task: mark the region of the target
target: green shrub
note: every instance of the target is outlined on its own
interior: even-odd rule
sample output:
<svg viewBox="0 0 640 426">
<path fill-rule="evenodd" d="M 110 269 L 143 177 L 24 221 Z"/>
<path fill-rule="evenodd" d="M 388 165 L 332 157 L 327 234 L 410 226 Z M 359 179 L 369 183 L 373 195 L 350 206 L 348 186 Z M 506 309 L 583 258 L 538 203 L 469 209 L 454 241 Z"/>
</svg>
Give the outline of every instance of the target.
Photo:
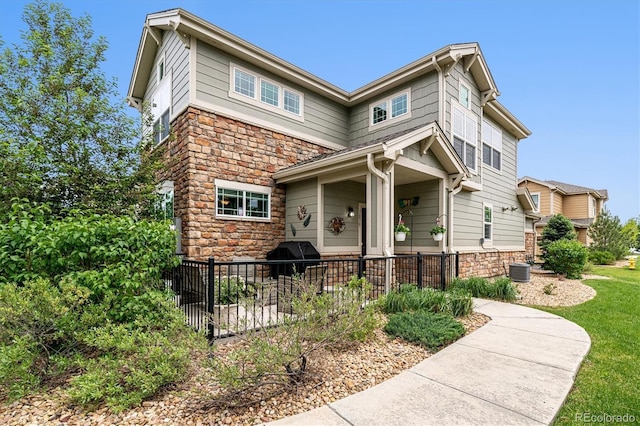
<svg viewBox="0 0 640 426">
<path fill-rule="evenodd" d="M 550 244 L 547 249 L 547 262 L 548 268 L 556 273 L 563 274 L 570 279 L 576 279 L 581 277 L 581 273 L 587 260 L 587 250 L 579 241 L 559 240 Z"/>
<path fill-rule="evenodd" d="M 489 283 L 488 279 L 484 278 L 476 277 L 471 277 L 467 279 L 455 278 L 449 285 L 448 289 L 463 289 L 471 293 L 472 297 L 489 297 L 490 292 L 489 289 Z"/>
<path fill-rule="evenodd" d="M 293 383 L 299 383 L 305 380 L 307 364 L 313 362 L 313 357 L 320 348 L 329 348 L 365 340 L 371 336 L 379 323 L 379 318 L 373 304 L 366 305 L 365 297 L 372 285 L 365 280 L 355 278 L 348 284 L 340 287 L 334 295 L 325 293 L 320 295 L 316 294 L 316 288 L 302 288 L 301 293 L 291 295 L 294 315 L 282 317 L 277 327 L 269 327 L 269 323 L 257 324 L 259 329 L 248 332 L 238 337 L 245 343 L 231 351 L 226 358 L 215 356 L 210 357 L 208 363 L 213 376 L 220 384 L 222 392 L 216 396 L 212 402 L 217 406 L 231 407 L 259 402 L 279 393 Z"/>
<path fill-rule="evenodd" d="M 391 336 L 400 337 L 408 341 L 420 344 L 433 351 L 456 340 L 464 334 L 464 327 L 449 315 L 431 313 L 433 312 L 419 311 L 411 313 L 405 312 L 390 315 L 388 323 L 384 326 L 384 331 Z"/>
<path fill-rule="evenodd" d="M 505 277 L 499 277 L 492 281 L 485 278 L 472 277 L 467 279 L 463 279 L 457 278 L 452 281 L 449 286 L 449 290 L 459 290 L 469 292 L 473 297 L 495 299 L 510 302 L 514 301 L 517 296 L 517 290 L 509 278 Z"/>
<path fill-rule="evenodd" d="M 611 253 L 605 250 L 589 250 L 589 261 L 597 265 L 611 265 L 615 263 L 616 257 Z"/>
<path fill-rule="evenodd" d="M 389 292 L 380 302 L 382 311 L 389 314 L 393 313 L 425 310 L 435 313 L 445 313 L 454 316 L 464 316 L 471 313 L 473 305 L 472 299 L 469 293 L 464 291 L 456 291 L 444 292 L 430 288 L 420 289 L 414 286 L 401 286 L 400 290 Z"/>
<path fill-rule="evenodd" d="M 517 295 L 517 291 L 510 278 L 506 277 L 499 277 L 494 280 L 490 285 L 491 289 L 491 298 L 508 302 L 512 302 L 516 300 Z"/>
<path fill-rule="evenodd" d="M 73 402 L 88 406 L 94 406 L 104 402 L 116 412 L 138 405 L 145 399 L 153 395 L 166 384 L 182 381 L 188 371 L 193 349 L 203 349 L 204 340 L 197 337 L 194 331 L 184 325 L 184 317 L 170 312 L 161 325 L 140 319 L 131 325 L 109 323 L 102 327 L 92 329 L 84 335 L 82 342 L 99 355 L 89 358 L 81 358 L 77 364 L 84 372 L 72 380 L 68 392 Z"/>
</svg>

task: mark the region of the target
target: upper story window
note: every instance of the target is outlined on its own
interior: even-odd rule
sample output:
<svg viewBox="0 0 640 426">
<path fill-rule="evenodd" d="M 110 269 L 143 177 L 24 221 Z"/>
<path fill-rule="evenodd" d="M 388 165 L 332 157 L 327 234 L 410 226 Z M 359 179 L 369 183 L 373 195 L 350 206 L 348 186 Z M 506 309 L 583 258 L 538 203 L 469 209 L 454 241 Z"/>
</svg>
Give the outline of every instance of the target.
<svg viewBox="0 0 640 426">
<path fill-rule="evenodd" d="M 244 72 L 240 70 L 236 69 L 235 72 L 235 81 L 234 92 L 253 98 L 255 98 L 255 85 L 256 77 L 250 74 Z"/>
<path fill-rule="evenodd" d="M 370 115 L 371 119 L 370 126 L 377 126 L 389 124 L 411 117 L 411 112 L 409 108 L 410 102 L 410 91 L 409 91 L 393 95 L 374 104 L 370 105 Z"/>
<path fill-rule="evenodd" d="M 469 87 L 462 83 L 460 83 L 459 86 L 459 97 L 458 102 L 459 100 L 460 105 L 468 109 L 470 108 L 470 92 Z"/>
<path fill-rule="evenodd" d="M 484 210 L 483 217 L 483 238 L 487 241 L 491 241 L 493 233 L 493 206 L 488 204 L 484 204 L 483 209 Z"/>
<path fill-rule="evenodd" d="M 280 114 L 285 115 L 298 120 L 303 121 L 303 95 L 295 91 L 253 72 L 242 69 L 231 63 L 231 89 L 228 96 L 244 101 Z"/>
<path fill-rule="evenodd" d="M 500 130 L 485 120 L 482 121 L 482 151 L 483 163 L 497 170 L 501 170 L 502 133 Z"/>
<path fill-rule="evenodd" d="M 159 118 L 154 121 L 153 128 L 153 136 L 155 144 L 159 143 L 169 136 L 170 127 L 169 118 L 169 109 L 166 109 Z"/>
<path fill-rule="evenodd" d="M 590 196 L 589 195 L 590 202 L 591 216 L 589 217 L 594 218 L 598 215 L 597 214 L 596 201 L 594 197 Z"/>
<path fill-rule="evenodd" d="M 216 179 L 215 183 L 216 187 L 216 216 L 221 217 L 257 219 L 270 219 L 271 188 L 257 185 L 228 181 Z"/>
<path fill-rule="evenodd" d="M 157 86 L 153 95 L 150 100 L 151 108 L 151 113 L 153 117 L 152 135 L 155 145 L 166 139 L 169 135 L 170 131 L 171 92 L 171 84 L 170 71 L 168 75 L 163 65 L 165 60 L 161 60 L 158 64 L 157 70 L 159 79 L 162 74 L 162 80 L 158 82 Z"/>
<path fill-rule="evenodd" d="M 470 169 L 476 171 L 477 129 L 476 118 L 470 113 L 452 103 L 452 124 L 453 142 L 454 148 L 466 166 Z"/>
<path fill-rule="evenodd" d="M 156 71 L 157 78 L 157 82 L 160 83 L 163 79 L 165 75 L 165 62 L 164 57 L 161 57 L 161 58 L 157 64 Z"/>
<path fill-rule="evenodd" d="M 532 193 L 530 194 L 532 199 L 534 203 L 534 212 L 539 212 L 540 210 L 540 194 L 539 192 L 537 193 Z"/>
</svg>

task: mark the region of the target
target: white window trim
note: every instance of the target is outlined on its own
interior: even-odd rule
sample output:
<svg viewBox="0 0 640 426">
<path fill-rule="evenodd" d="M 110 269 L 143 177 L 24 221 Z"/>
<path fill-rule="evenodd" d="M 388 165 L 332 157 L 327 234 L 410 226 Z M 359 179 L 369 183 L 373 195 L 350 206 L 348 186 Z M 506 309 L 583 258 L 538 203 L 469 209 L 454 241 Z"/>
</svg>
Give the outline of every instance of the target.
<svg viewBox="0 0 640 426">
<path fill-rule="evenodd" d="M 450 119 L 451 133 L 451 141 L 453 144 L 453 138 L 455 134 L 454 119 L 454 109 L 458 108 L 465 116 L 470 117 L 474 121 L 475 125 L 474 139 L 476 152 L 475 157 L 475 168 L 471 167 L 465 163 L 466 154 L 461 159 L 462 161 L 472 173 L 474 175 L 476 175 L 479 168 L 478 165 L 478 161 L 482 162 L 482 157 L 477 154 L 481 153 L 481 149 L 478 149 L 478 122 L 476 116 L 469 110 L 465 108 L 456 101 L 452 99 L 451 106 L 451 115 Z M 465 143 L 467 142 L 465 139 Z"/>
<path fill-rule="evenodd" d="M 369 104 L 368 108 L 369 120 L 368 118 L 369 126 L 369 131 L 376 130 L 393 124 L 407 119 L 411 118 L 412 114 L 411 101 L 411 89 L 410 87 L 402 91 L 381 99 L 379 99 Z M 392 99 L 405 95 L 407 98 L 407 112 L 396 117 L 391 117 Z M 386 103 L 388 114 L 388 118 L 381 122 L 373 124 L 373 111 L 374 107 L 382 103 Z"/>
<path fill-rule="evenodd" d="M 462 81 L 459 81 L 458 92 L 458 102 L 460 106 L 467 109 L 467 110 L 471 110 L 471 93 L 470 86 L 466 84 Z M 463 105 L 461 101 L 461 95 L 462 91 L 461 89 L 462 87 L 466 88 L 469 96 L 468 103 L 470 104 L 467 106 Z"/>
<path fill-rule="evenodd" d="M 493 238 L 495 223 L 494 216 L 495 218 L 495 211 L 492 204 L 487 203 L 483 203 L 482 214 L 482 239 L 483 237 L 485 242 L 492 242 Z M 486 207 L 491 209 L 491 222 L 485 222 L 485 211 Z M 491 232 L 489 238 L 485 237 L 485 225 L 490 223 L 491 227 Z"/>
<path fill-rule="evenodd" d="M 482 167 L 492 171 L 501 175 L 504 161 L 503 149 L 499 150 L 495 149 L 491 144 L 486 144 L 491 146 L 491 150 L 500 152 L 500 169 L 496 168 L 493 164 L 493 156 L 492 157 L 492 163 L 490 166 L 484 162 L 484 153 L 485 137 L 483 129 L 484 125 L 485 124 L 493 130 L 495 130 L 500 133 L 501 144 L 504 148 L 504 143 L 502 130 L 489 121 L 483 118 L 482 120 L 481 135 L 481 143 L 480 156 Z"/>
<path fill-rule="evenodd" d="M 239 100 L 267 110 L 299 121 L 304 122 L 304 95 L 300 92 L 282 84 L 277 80 L 265 77 L 258 73 L 251 71 L 230 61 L 229 76 L 230 74 L 228 97 Z M 256 79 L 255 84 L 255 90 L 254 97 L 235 92 L 235 71 L 236 69 L 252 76 Z M 278 87 L 278 106 L 274 106 L 265 102 L 261 101 L 262 80 Z M 285 91 L 298 95 L 300 103 L 300 110 L 299 115 L 284 108 L 284 95 Z"/>
<path fill-rule="evenodd" d="M 156 80 L 157 84 L 160 84 L 163 79 L 167 77 L 167 71 L 165 58 L 165 54 L 163 53 L 160 57 L 156 64 Z M 161 79 L 160 75 L 159 70 L 161 63 L 163 66 L 163 75 Z"/>
<path fill-rule="evenodd" d="M 229 219 L 245 221 L 250 221 L 267 222 L 271 221 L 272 193 L 272 188 L 270 187 L 246 183 L 215 179 L 214 183 L 215 205 L 215 217 L 222 219 Z M 218 213 L 218 188 L 264 194 L 268 195 L 268 216 L 265 218 L 248 216 L 228 215 Z"/>
<path fill-rule="evenodd" d="M 539 192 L 530 193 L 532 200 L 534 195 L 537 195 L 538 198 L 538 202 L 536 203 L 535 204 L 534 212 L 540 212 L 540 201 L 541 193 Z"/>
<path fill-rule="evenodd" d="M 158 83 L 154 89 L 153 94 L 150 98 L 151 106 L 151 112 L 153 120 L 151 127 L 146 131 L 150 132 L 153 139 L 153 146 L 157 146 L 161 144 L 169 138 L 171 134 L 171 125 L 173 109 L 172 72 L 168 71 L 165 62 L 164 76 L 162 80 Z M 160 121 L 161 122 L 163 114 L 168 111 L 169 116 L 168 121 L 169 125 L 167 137 L 166 136 L 158 141 L 157 142 L 153 134 L 156 122 Z M 158 109 L 161 107 L 157 105 L 162 100 L 160 92 L 163 89 L 167 90 L 168 94 L 166 100 L 168 103 L 167 107 L 162 110 Z M 161 60 L 164 61 L 164 53 Z"/>
</svg>

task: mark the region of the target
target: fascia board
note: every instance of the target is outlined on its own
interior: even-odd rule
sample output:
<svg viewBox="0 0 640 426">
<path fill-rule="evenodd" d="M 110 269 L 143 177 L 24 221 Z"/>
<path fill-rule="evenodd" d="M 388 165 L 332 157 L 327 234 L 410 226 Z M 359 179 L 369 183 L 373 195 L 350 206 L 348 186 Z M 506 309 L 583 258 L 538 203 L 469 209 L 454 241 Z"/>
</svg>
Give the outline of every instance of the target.
<svg viewBox="0 0 640 426">
<path fill-rule="evenodd" d="M 157 47 L 156 43 L 149 33 L 148 29 L 145 27 L 142 32 L 131 78 L 127 96 L 129 98 L 134 98 L 143 99 L 154 58 Z"/>
<path fill-rule="evenodd" d="M 284 183 L 303 178 L 314 176 L 323 173 L 357 165 L 361 162 L 366 163 L 366 156 L 370 153 L 374 154 L 383 152 L 384 148 L 382 143 L 380 143 L 342 154 L 338 154 L 316 161 L 297 166 L 293 166 L 283 170 L 275 172 L 273 176 L 279 183 Z"/>
<path fill-rule="evenodd" d="M 501 104 L 498 101 L 494 100 L 487 103 L 484 108 L 485 113 L 491 118 L 500 124 L 508 131 L 512 133 L 518 140 L 523 139 L 531 135 L 531 131 L 527 128 Z"/>
</svg>

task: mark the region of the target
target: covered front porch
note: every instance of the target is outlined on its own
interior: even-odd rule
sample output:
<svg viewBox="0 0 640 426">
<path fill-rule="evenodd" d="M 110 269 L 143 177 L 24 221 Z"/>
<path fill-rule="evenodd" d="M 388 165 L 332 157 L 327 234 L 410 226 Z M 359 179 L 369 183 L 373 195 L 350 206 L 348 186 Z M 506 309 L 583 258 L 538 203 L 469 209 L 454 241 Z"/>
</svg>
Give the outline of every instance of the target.
<svg viewBox="0 0 640 426">
<path fill-rule="evenodd" d="M 389 136 L 333 153 L 320 156 L 276 173 L 277 184 L 286 184 L 286 239 L 311 241 L 323 256 L 350 255 L 375 256 L 391 256 L 400 254 L 450 252 L 453 230 L 452 216 L 449 211 L 453 197 L 461 188 L 462 182 L 470 178 L 469 172 L 436 122 L 395 133 Z M 404 241 L 396 241 L 393 233 L 400 219 L 411 231 Z M 436 242 L 429 231 L 437 224 L 446 227 L 445 238 Z"/>
</svg>

